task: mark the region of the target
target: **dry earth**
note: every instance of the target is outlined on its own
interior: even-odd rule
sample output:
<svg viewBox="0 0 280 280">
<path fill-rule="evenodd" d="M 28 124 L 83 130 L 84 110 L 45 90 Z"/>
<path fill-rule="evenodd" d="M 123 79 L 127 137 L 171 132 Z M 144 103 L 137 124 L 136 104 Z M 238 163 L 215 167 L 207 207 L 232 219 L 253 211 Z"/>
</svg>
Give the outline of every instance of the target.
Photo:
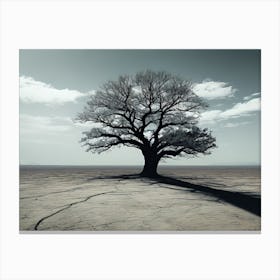
<svg viewBox="0 0 280 280">
<path fill-rule="evenodd" d="M 190 189 L 142 178 L 126 178 L 117 176 L 121 174 L 134 174 L 138 172 L 138 168 L 82 167 L 31 167 L 25 166 L 20 169 L 20 231 L 32 231 L 36 230 L 45 231 L 248 231 L 258 231 L 261 227 L 261 217 L 214 196 Z M 223 190 L 245 193 L 254 196 L 260 195 L 260 169 L 251 167 L 247 168 L 242 167 L 238 168 L 222 167 L 213 168 L 189 167 L 161 168 L 160 173 L 167 176 L 171 176 L 182 181 Z"/>
</svg>

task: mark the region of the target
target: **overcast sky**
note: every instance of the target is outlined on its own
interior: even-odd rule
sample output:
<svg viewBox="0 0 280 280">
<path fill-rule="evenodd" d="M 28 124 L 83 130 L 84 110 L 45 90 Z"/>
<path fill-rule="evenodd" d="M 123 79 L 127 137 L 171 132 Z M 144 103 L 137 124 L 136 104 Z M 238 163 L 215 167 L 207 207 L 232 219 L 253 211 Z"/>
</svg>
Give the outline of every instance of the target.
<svg viewBox="0 0 280 280">
<path fill-rule="evenodd" d="M 85 151 L 79 142 L 83 131 L 87 131 L 90 127 L 72 122 L 74 117 L 83 109 L 89 94 L 100 87 L 105 81 L 117 79 L 120 74 L 132 74 L 147 69 L 165 71 L 178 75 L 194 83 L 194 91 L 200 96 L 205 98 L 210 106 L 201 116 L 200 126 L 210 128 L 217 140 L 218 149 L 213 150 L 211 155 L 198 157 L 194 159 L 183 158 L 167 160 L 162 164 L 184 165 L 260 165 L 260 100 L 261 96 L 260 65 L 261 55 L 259 50 L 20 50 L 19 64 L 20 72 L 20 164 L 99 165 L 139 165 L 143 164 L 142 154 L 137 150 L 132 148 L 116 148 L 101 154 L 93 154 Z"/>
</svg>

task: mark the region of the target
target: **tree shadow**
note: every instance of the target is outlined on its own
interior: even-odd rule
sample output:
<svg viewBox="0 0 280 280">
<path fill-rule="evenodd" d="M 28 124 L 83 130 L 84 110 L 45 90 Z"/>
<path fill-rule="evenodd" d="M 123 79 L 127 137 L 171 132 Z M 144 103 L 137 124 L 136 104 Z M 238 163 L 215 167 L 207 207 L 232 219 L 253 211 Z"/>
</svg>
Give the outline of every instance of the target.
<svg viewBox="0 0 280 280">
<path fill-rule="evenodd" d="M 233 205 L 243 209 L 247 211 L 256 215 L 261 216 L 261 199 L 259 195 L 251 195 L 247 193 L 236 192 L 224 190 L 221 190 L 210 187 L 195 184 L 179 180 L 171 177 L 162 176 L 158 175 L 160 176 L 152 179 L 160 183 L 165 184 L 182 187 L 182 188 L 191 189 L 196 192 L 199 192 L 203 194 L 206 194 L 219 199 L 219 200 L 227 202 Z"/>
<path fill-rule="evenodd" d="M 261 199 L 260 195 L 245 193 L 223 190 L 218 189 L 206 186 L 195 184 L 180 180 L 170 177 L 159 175 L 155 177 L 151 178 L 142 176 L 138 174 L 131 174 L 127 175 L 101 176 L 90 178 L 87 180 L 106 179 L 116 179 L 121 180 L 140 179 L 149 180 L 149 184 L 154 184 L 158 183 L 163 184 L 179 187 L 192 192 L 196 192 L 202 194 L 210 196 L 217 199 L 219 201 L 223 201 L 247 211 L 258 216 L 261 216 Z"/>
</svg>

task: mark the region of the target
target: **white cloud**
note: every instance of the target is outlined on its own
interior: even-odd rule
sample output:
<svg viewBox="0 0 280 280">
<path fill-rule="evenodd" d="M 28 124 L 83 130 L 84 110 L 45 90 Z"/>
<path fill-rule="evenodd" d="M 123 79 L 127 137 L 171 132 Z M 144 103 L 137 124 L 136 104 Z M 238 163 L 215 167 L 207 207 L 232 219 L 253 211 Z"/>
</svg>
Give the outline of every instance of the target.
<svg viewBox="0 0 280 280">
<path fill-rule="evenodd" d="M 58 134 L 68 132 L 74 129 L 78 129 L 82 131 L 87 130 L 94 127 L 101 127 L 101 125 L 96 123 L 81 123 L 74 121 L 71 117 L 53 116 L 41 116 L 25 114 L 20 114 L 20 131 L 22 135 L 39 135 L 41 136 Z"/>
<path fill-rule="evenodd" d="M 30 103 L 34 103 L 57 104 L 61 104 L 69 102 L 75 102 L 79 98 L 85 96 L 85 94 L 80 92 L 76 90 L 64 89 L 57 89 L 50 85 L 40 81 L 36 81 L 31 77 L 20 76 L 20 98 L 23 102 Z"/>
<path fill-rule="evenodd" d="M 260 98 L 255 98 L 243 103 L 238 103 L 231 108 L 227 110 L 224 111 L 220 110 L 214 110 L 203 112 L 201 115 L 200 122 L 203 124 L 209 123 L 213 123 L 217 121 L 228 120 L 228 119 L 237 118 L 244 116 L 248 116 L 252 114 L 252 113 L 260 110 Z"/>
<path fill-rule="evenodd" d="M 220 117 L 227 119 L 227 118 L 238 117 L 242 116 L 247 115 L 253 112 L 261 110 L 260 109 L 260 98 L 256 98 L 252 99 L 247 102 L 242 103 L 238 103 L 232 107 L 232 108 L 221 113 Z"/>
<path fill-rule="evenodd" d="M 96 123 L 90 122 L 82 123 L 75 121 L 73 124 L 75 127 L 88 129 L 92 128 L 96 127 L 94 128 L 98 128 L 102 127 L 102 124 L 100 123 Z"/>
<path fill-rule="evenodd" d="M 37 134 L 56 133 L 63 132 L 70 130 L 72 126 L 72 121 L 70 118 L 64 117 L 54 117 L 36 116 L 24 114 L 20 114 L 20 130 L 21 134 L 34 134 L 32 133 Z"/>
<path fill-rule="evenodd" d="M 242 99 L 244 100 L 248 100 L 256 96 L 259 96 L 261 94 L 259 93 L 254 93 L 248 96 L 246 96 Z"/>
<path fill-rule="evenodd" d="M 259 96 L 261 94 L 258 92 L 256 93 L 251 94 L 251 96 Z"/>
<path fill-rule="evenodd" d="M 228 85 L 228 83 L 216 81 L 213 81 L 208 79 L 206 80 L 205 80 L 201 83 L 194 84 L 193 90 L 195 94 L 196 94 L 200 97 L 205 98 L 210 100 L 215 99 L 219 99 L 228 97 L 232 97 L 233 95 L 237 90 L 231 86 Z"/>
<path fill-rule="evenodd" d="M 239 126 L 239 124 L 237 123 L 228 123 L 224 125 L 224 127 L 229 128 L 231 128 Z"/>
<path fill-rule="evenodd" d="M 243 125 L 249 124 L 251 122 L 234 122 L 236 123 L 228 122 L 230 123 L 226 123 L 224 126 L 224 127 L 229 128 L 237 127 Z"/>
<path fill-rule="evenodd" d="M 220 115 L 223 112 L 220 110 L 211 110 L 209 111 L 204 112 L 201 114 L 200 121 L 202 123 L 210 123 L 218 119 L 219 119 Z"/>
</svg>

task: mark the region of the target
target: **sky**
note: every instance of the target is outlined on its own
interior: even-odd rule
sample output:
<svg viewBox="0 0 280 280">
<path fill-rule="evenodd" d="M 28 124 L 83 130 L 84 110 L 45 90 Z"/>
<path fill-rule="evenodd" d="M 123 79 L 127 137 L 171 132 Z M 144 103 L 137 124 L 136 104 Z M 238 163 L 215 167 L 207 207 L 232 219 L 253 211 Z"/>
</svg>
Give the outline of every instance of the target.
<svg viewBox="0 0 280 280">
<path fill-rule="evenodd" d="M 144 161 L 141 152 L 137 149 L 125 147 L 115 148 L 104 153 L 98 154 L 86 152 L 79 142 L 82 136 L 82 132 L 90 129 L 90 125 L 77 123 L 73 120 L 83 109 L 90 95 L 108 80 L 116 80 L 122 73 L 131 75 L 144 70 L 165 71 L 179 76 L 193 83 L 193 89 L 195 93 L 206 100 L 209 106 L 201 115 L 199 126 L 211 129 L 213 134 L 216 138 L 217 148 L 213 150 L 211 155 L 202 155 L 195 158 L 183 157 L 165 160 L 159 164 L 173 165 L 260 165 L 260 139 L 261 89 L 261 50 L 19 50 L 20 144 L 20 164 L 45 165 L 142 165 Z"/>
</svg>

